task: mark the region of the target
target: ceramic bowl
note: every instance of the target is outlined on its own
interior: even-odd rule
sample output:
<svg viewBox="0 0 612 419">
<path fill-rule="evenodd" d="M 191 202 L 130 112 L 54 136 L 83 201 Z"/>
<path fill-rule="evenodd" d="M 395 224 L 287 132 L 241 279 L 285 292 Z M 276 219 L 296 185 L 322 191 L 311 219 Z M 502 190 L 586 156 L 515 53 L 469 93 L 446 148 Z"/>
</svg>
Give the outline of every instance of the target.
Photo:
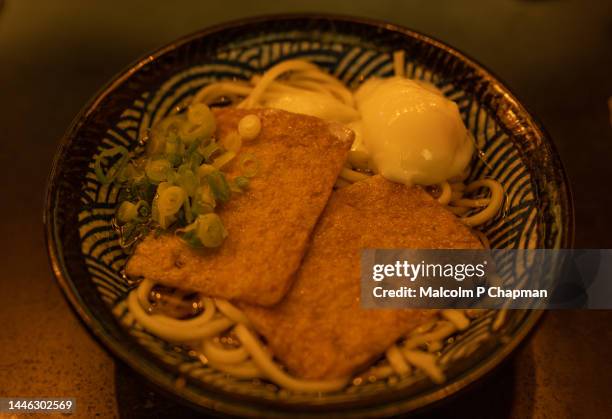
<svg viewBox="0 0 612 419">
<path fill-rule="evenodd" d="M 346 17 L 295 15 L 256 18 L 221 25 L 184 37 L 144 57 L 116 77 L 85 106 L 66 133 L 57 152 L 49 181 L 45 217 L 48 251 L 55 276 L 76 311 L 95 336 L 111 352 L 156 385 L 199 408 L 240 415 L 271 417 L 289 415 L 379 416 L 402 413 L 422 408 L 454 393 L 483 376 L 504 360 L 535 325 L 540 312 L 511 310 L 502 329 L 493 332 L 494 311 L 473 322 L 469 329 L 446 341 L 440 355 L 452 360 L 446 370 L 448 380 L 438 386 L 421 374 L 390 382 L 385 380 L 348 387 L 345 391 L 327 395 L 288 394 L 264 383 L 239 381 L 202 365 L 187 352 L 142 330 L 126 311 L 123 299 L 131 285 L 120 275 L 127 258 L 111 225 L 119 189 L 99 184 L 93 170 L 93 158 L 101 149 L 120 144 L 133 149 L 141 134 L 208 83 L 224 79 L 246 79 L 289 57 L 311 60 L 353 87 L 369 77 L 393 75 L 392 52 L 401 49 L 406 52 L 406 75 L 433 83 L 458 104 L 464 121 L 487 158 L 487 165 L 479 161 L 472 168 L 471 178 L 491 176 L 503 183 L 507 195 L 504 213 L 482 227 L 495 248 L 548 248 L 571 247 L 573 232 L 573 213 L 568 183 L 549 136 L 503 83 L 477 62 L 440 41 L 396 25 Z"/>
</svg>

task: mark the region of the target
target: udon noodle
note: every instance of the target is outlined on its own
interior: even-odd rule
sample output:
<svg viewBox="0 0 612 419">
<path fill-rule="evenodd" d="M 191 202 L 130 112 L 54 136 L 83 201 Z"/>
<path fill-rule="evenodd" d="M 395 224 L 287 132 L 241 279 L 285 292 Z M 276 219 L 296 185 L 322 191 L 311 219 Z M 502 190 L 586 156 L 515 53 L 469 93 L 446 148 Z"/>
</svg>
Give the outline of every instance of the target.
<svg viewBox="0 0 612 419">
<path fill-rule="evenodd" d="M 176 344 L 185 344 L 199 353 L 203 364 L 239 379 L 265 379 L 289 391 L 309 393 L 333 392 L 343 389 L 350 383 L 354 385 L 392 377 L 403 377 L 421 373 L 437 383 L 445 381 L 444 366 L 453 359 L 438 354 L 447 339 L 458 332 L 469 328 L 470 323 L 485 313 L 480 310 L 439 310 L 437 318 L 420 326 L 388 348 L 382 360 L 356 377 L 319 381 L 296 379 L 272 358 L 265 345 L 253 331 L 246 316 L 229 301 L 205 297 L 190 292 L 163 287 L 145 279 L 127 297 L 127 307 L 134 320 L 149 333 Z M 222 81 L 205 86 L 196 93 L 191 103 L 201 102 L 208 104 L 230 103 L 239 108 L 247 109 L 261 107 L 277 95 L 295 92 L 317 92 L 330 98 L 343 113 L 350 115 L 356 111 L 352 92 L 338 80 L 311 63 L 299 60 L 288 60 L 275 65 L 262 75 L 255 76 L 249 81 Z M 433 197 L 455 214 L 467 225 L 474 228 L 492 220 L 499 212 L 504 200 L 504 190 L 500 183 L 492 179 L 484 178 L 468 182 L 469 170 L 460 176 L 427 188 Z M 362 169 L 349 158 L 336 183 L 335 188 L 341 188 L 369 177 L 374 173 Z M 404 77 L 405 64 L 403 51 L 393 54 L 395 75 Z M 493 323 L 493 330 L 502 326 L 505 314 L 502 310 Z M 474 229 L 474 234 L 488 247 L 488 241 L 484 234 Z M 180 112 L 184 107 L 178 107 L 173 113 Z"/>
</svg>

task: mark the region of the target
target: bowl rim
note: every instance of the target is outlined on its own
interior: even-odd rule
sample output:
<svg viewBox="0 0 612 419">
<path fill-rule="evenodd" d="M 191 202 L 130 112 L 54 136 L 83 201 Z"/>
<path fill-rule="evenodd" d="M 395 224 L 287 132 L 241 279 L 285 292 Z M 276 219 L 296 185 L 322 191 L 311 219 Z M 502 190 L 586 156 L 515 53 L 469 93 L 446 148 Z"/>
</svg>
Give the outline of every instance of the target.
<svg viewBox="0 0 612 419">
<path fill-rule="evenodd" d="M 497 75 L 462 51 L 433 37 L 397 24 L 375 19 L 337 14 L 313 13 L 286 13 L 282 14 L 267 14 L 232 20 L 213 25 L 178 38 L 132 62 L 98 90 L 79 111 L 58 143 L 47 181 L 43 211 L 43 222 L 46 248 L 53 275 L 70 305 L 88 331 L 106 350 L 164 393 L 189 406 L 198 409 L 213 409 L 216 413 L 281 415 L 289 414 L 286 410 L 272 411 L 268 405 L 237 404 L 223 398 L 211 398 L 177 389 L 172 379 L 157 366 L 150 368 L 144 367 L 141 358 L 130 353 L 123 343 L 110 336 L 84 303 L 65 266 L 61 245 L 57 239 L 55 226 L 56 182 L 59 166 L 66 149 L 88 117 L 99 105 L 103 99 L 147 64 L 167 53 L 197 39 L 209 36 L 215 33 L 251 24 L 259 24 L 271 21 L 311 20 L 344 22 L 373 27 L 417 39 L 440 48 L 478 70 L 481 76 L 491 80 L 501 87 L 509 100 L 527 116 L 527 120 L 540 135 L 552 161 L 552 166 L 560 181 L 560 195 L 565 210 L 561 217 L 562 248 L 572 248 L 574 243 L 575 219 L 573 195 L 567 174 L 556 147 L 550 136 L 541 123 L 523 104 Z M 456 394 L 491 372 L 507 358 L 534 328 L 542 316 L 544 310 L 532 310 L 527 313 L 522 325 L 515 333 L 511 341 L 501 345 L 486 358 L 472 367 L 469 372 L 455 378 L 449 383 L 429 389 L 422 394 L 406 399 L 393 400 L 389 402 L 333 413 L 341 416 L 388 415 L 428 408 L 448 397 Z M 314 411 L 306 414 L 325 414 Z"/>
</svg>

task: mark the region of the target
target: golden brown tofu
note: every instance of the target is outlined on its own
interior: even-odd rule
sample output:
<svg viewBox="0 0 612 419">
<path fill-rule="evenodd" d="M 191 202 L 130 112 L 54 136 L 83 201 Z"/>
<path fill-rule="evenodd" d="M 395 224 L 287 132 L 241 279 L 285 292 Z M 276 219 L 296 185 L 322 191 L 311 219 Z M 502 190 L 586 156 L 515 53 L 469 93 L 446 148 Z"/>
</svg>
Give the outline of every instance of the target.
<svg viewBox="0 0 612 419">
<path fill-rule="evenodd" d="M 360 250 L 364 248 L 454 248 L 477 249 L 483 246 L 454 215 L 433 199 L 421 187 L 410 187 L 390 182 L 378 175 L 334 192 L 313 234 L 310 246 L 292 287 L 282 302 L 270 308 L 241 305 L 257 331 L 265 337 L 272 353 L 297 376 L 310 379 L 337 378 L 350 375 L 379 356 L 394 342 L 434 314 L 433 310 L 368 310 L 360 308 Z"/>
<path fill-rule="evenodd" d="M 261 118 L 262 130 L 257 139 L 243 142 L 240 152 L 254 154 L 259 162 L 259 172 L 251 180 L 248 190 L 242 194 L 235 194 L 218 212 L 229 235 L 220 248 L 213 251 L 193 249 L 173 234 L 146 237 L 137 247 L 126 268 L 127 275 L 144 278 L 167 285 L 201 292 L 206 295 L 261 305 L 275 304 L 284 296 L 303 257 L 309 236 L 326 204 L 336 179 L 346 159 L 353 137 L 353 132 L 337 124 L 331 124 L 317 118 L 276 110 L 241 110 L 228 108 L 216 112 L 217 138 L 224 138 L 228 133 L 236 130 L 239 120 L 247 114 L 256 114 Z M 240 174 L 238 157 L 228 167 L 229 177 Z"/>
</svg>

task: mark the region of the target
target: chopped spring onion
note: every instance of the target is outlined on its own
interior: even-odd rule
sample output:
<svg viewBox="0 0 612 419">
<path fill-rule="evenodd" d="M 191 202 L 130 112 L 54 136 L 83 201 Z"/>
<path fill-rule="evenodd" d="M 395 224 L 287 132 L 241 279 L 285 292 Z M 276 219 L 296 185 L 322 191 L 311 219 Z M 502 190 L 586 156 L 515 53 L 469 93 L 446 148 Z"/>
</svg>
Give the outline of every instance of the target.
<svg viewBox="0 0 612 419">
<path fill-rule="evenodd" d="M 195 141 L 188 145 L 188 146 L 185 151 L 185 156 L 187 157 L 191 157 L 197 150 L 202 144 L 201 145 L 201 141 Z"/>
<path fill-rule="evenodd" d="M 193 214 L 189 197 L 187 197 L 184 201 L 184 211 L 185 219 L 187 223 L 192 223 L 193 221 Z"/>
<path fill-rule="evenodd" d="M 137 169 L 134 165 L 133 163 L 127 163 L 118 173 L 115 179 L 116 182 L 123 183 L 131 179 L 133 179 L 139 176 L 139 173 Z"/>
<path fill-rule="evenodd" d="M 172 169 L 172 165 L 169 160 L 164 159 L 150 160 L 145 167 L 145 173 L 149 179 L 155 182 L 160 182 L 164 181 L 168 179 L 169 173 Z"/>
<path fill-rule="evenodd" d="M 112 148 L 104 150 L 98 154 L 94 162 L 94 169 L 98 180 L 103 184 L 111 184 L 115 179 L 123 170 L 129 158 L 129 152 L 124 146 L 117 146 Z M 109 159 L 111 160 L 114 158 L 118 158 L 105 173 L 102 166 L 105 159 Z"/>
<path fill-rule="evenodd" d="M 174 155 L 166 155 L 165 158 L 170 162 L 172 166 L 175 166 L 180 164 L 182 160 L 182 158 L 181 156 L 177 154 L 172 154 Z"/>
<path fill-rule="evenodd" d="M 191 196 L 195 195 L 197 188 L 199 185 L 199 181 L 195 174 L 191 170 L 187 165 L 181 165 L 177 171 L 178 176 L 176 180 L 177 185 L 183 188 L 187 194 L 187 195 Z"/>
<path fill-rule="evenodd" d="M 225 153 L 213 160 L 212 164 L 216 169 L 220 169 L 232 160 L 236 155 L 236 153 L 232 151 L 228 151 Z"/>
<path fill-rule="evenodd" d="M 142 220 L 146 220 L 150 215 L 150 208 L 148 203 L 143 200 L 139 200 L 136 204 L 129 201 L 123 201 L 117 210 L 116 215 L 116 219 L 119 225 L 126 224 L 139 218 Z"/>
<path fill-rule="evenodd" d="M 211 137 L 216 128 L 214 116 L 206 104 L 197 103 L 189 106 L 187 113 L 187 121 L 180 127 L 180 135 L 184 142 L 188 144 L 198 139 L 202 139 Z"/>
<path fill-rule="evenodd" d="M 161 182 L 163 183 L 159 183 L 156 190 L 157 198 L 168 188 L 173 185 L 169 182 Z"/>
<path fill-rule="evenodd" d="M 233 131 L 224 137 L 221 141 L 222 146 L 227 150 L 237 153 L 240 149 L 242 145 L 242 141 L 241 137 L 237 132 Z"/>
<path fill-rule="evenodd" d="M 208 208 L 214 209 L 216 206 L 216 200 L 211 188 L 208 183 L 200 188 L 199 197 L 199 201 L 195 201 L 200 205 L 205 209 Z M 201 213 L 212 212 L 210 211 L 205 211 Z"/>
<path fill-rule="evenodd" d="M 243 140 L 252 140 L 256 138 L 259 134 L 261 130 L 261 120 L 257 115 L 251 114 L 242 118 L 239 122 L 238 127 L 238 131 Z"/>
<path fill-rule="evenodd" d="M 130 222 L 138 216 L 138 205 L 127 201 L 122 202 L 117 211 L 116 216 L 117 221 L 121 224 L 124 224 Z"/>
<path fill-rule="evenodd" d="M 153 198 L 155 197 L 157 185 L 150 182 L 145 176 L 136 180 L 134 180 L 133 184 L 129 188 L 129 194 L 127 199 L 137 199 L 143 200 L 147 202 L 152 202 Z"/>
<path fill-rule="evenodd" d="M 151 131 L 147 144 L 147 152 L 149 156 L 152 156 L 162 154 L 165 150 L 165 145 L 168 140 L 176 137 L 180 127 L 185 121 L 184 115 L 173 115 L 165 118 L 155 125 Z"/>
<path fill-rule="evenodd" d="M 200 165 L 197 171 L 198 178 L 201 179 L 205 177 L 207 175 L 215 171 L 216 171 L 216 169 L 213 165 L 207 164 L 204 164 Z"/>
<path fill-rule="evenodd" d="M 193 103 L 188 107 L 187 112 L 187 120 L 191 123 L 195 125 L 200 125 L 208 123 L 210 125 L 214 126 L 215 124 L 214 117 L 210 109 L 206 104 L 202 103 Z"/>
<path fill-rule="evenodd" d="M 163 230 L 166 229 L 176 221 L 176 217 L 175 215 L 167 216 L 163 215 L 159 215 L 159 211 L 158 214 L 157 220 L 161 229 Z M 161 234 L 161 231 L 158 232 Z"/>
<path fill-rule="evenodd" d="M 164 134 L 176 135 L 179 131 L 180 127 L 185 121 L 184 115 L 172 115 L 166 117 L 159 122 L 153 129 Z"/>
<path fill-rule="evenodd" d="M 197 230 L 193 229 L 186 231 L 181 237 L 186 243 L 192 247 L 197 248 L 201 248 L 202 244 L 197 234 Z"/>
<path fill-rule="evenodd" d="M 214 126 L 200 125 L 195 125 L 189 122 L 185 122 L 181 127 L 181 129 L 179 133 L 182 139 L 186 144 L 190 144 L 194 141 L 209 138 L 214 130 Z"/>
<path fill-rule="evenodd" d="M 194 152 L 188 157 L 190 158 L 185 159 L 185 164 L 187 164 L 191 169 L 196 174 L 199 167 L 202 163 L 203 162 L 203 158 L 198 152 Z"/>
<path fill-rule="evenodd" d="M 242 172 L 243 176 L 250 178 L 255 176 L 258 172 L 260 168 L 260 164 L 256 156 L 250 153 L 246 153 L 241 156 L 240 161 L 240 165 Z"/>
<path fill-rule="evenodd" d="M 137 203 L 138 215 L 138 216 L 145 219 L 151 215 L 151 209 L 146 201 L 142 200 L 141 200 Z"/>
<path fill-rule="evenodd" d="M 222 149 L 216 142 L 212 141 L 212 142 L 202 149 L 201 152 L 202 155 L 206 161 L 211 161 L 215 154 L 222 151 Z"/>
<path fill-rule="evenodd" d="M 202 200 L 195 200 L 191 207 L 191 211 L 193 215 L 200 215 L 214 212 L 214 207 L 207 203 L 202 202 Z"/>
<path fill-rule="evenodd" d="M 198 248 L 203 246 L 200 240 L 197 235 L 197 229 L 198 223 L 197 219 L 191 223 L 183 228 L 179 228 L 175 230 L 175 234 L 180 236 L 182 240 L 183 240 L 192 247 Z"/>
<path fill-rule="evenodd" d="M 213 213 L 201 215 L 197 218 L 198 227 L 197 225 L 197 235 L 203 246 L 210 248 L 215 248 L 221 245 L 227 236 L 227 233 L 219 216 Z"/>
<path fill-rule="evenodd" d="M 165 144 L 165 151 L 166 155 L 172 156 L 176 156 L 175 155 L 180 157 L 182 154 L 182 145 L 181 141 L 179 137 L 168 138 Z"/>
<path fill-rule="evenodd" d="M 206 179 L 215 199 L 224 203 L 230 199 L 231 193 L 230 188 L 226 179 L 225 175 L 219 171 L 215 171 L 206 176 Z"/>
<path fill-rule="evenodd" d="M 195 141 L 189 145 L 185 152 L 183 159 L 185 164 L 189 165 L 190 168 L 195 172 L 200 164 L 202 163 L 203 157 L 198 151 L 199 146 L 201 145 L 201 141 Z"/>
<path fill-rule="evenodd" d="M 191 105 L 185 113 L 166 117 L 151 130 L 147 145 L 147 155 L 137 149 L 136 159 L 130 162 L 128 149 L 118 147 L 100 152 L 95 162 L 96 173 L 101 181 L 106 183 L 122 181 L 127 186 L 120 191 L 121 197 L 115 216 L 116 224 L 122 232 L 122 241 L 132 243 L 147 232 L 158 235 L 175 225 L 177 234 L 191 246 L 214 248 L 220 246 L 228 234 L 219 216 L 214 212 L 218 202 L 226 202 L 231 198 L 232 192 L 241 193 L 249 186 L 250 181 L 246 176 L 254 176 L 260 164 L 253 155 L 243 156 L 241 167 L 246 170 L 246 175 L 233 178 L 230 182 L 220 170 L 236 157 L 242 145 L 242 136 L 237 130 L 217 144 L 213 137 L 216 127 L 213 113 L 202 103 Z"/>
<path fill-rule="evenodd" d="M 170 216 L 176 214 L 179 210 L 183 204 L 186 197 L 184 189 L 178 186 L 169 186 L 162 191 L 159 196 L 157 204 L 159 212 L 160 218 L 166 216 Z"/>
<path fill-rule="evenodd" d="M 249 178 L 248 178 L 244 176 L 239 176 L 234 179 L 235 186 L 236 185 L 239 189 L 243 190 L 247 188 L 248 188 L 250 182 Z"/>
</svg>

